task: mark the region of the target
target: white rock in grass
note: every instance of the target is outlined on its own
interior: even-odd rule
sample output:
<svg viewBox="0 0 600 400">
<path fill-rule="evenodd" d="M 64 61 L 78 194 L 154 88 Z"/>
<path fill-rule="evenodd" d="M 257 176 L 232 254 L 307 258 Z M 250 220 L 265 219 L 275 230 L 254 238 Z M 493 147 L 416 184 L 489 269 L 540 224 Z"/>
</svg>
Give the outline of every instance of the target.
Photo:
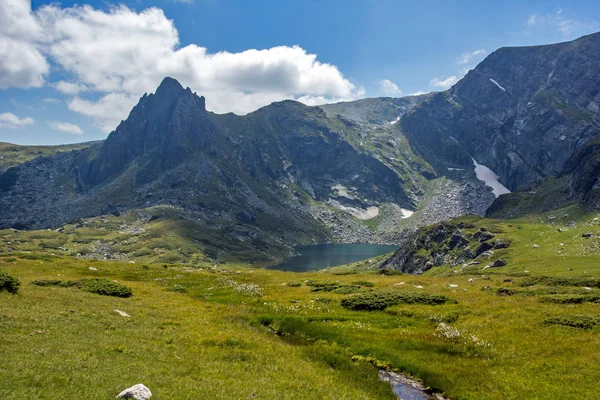
<svg viewBox="0 0 600 400">
<path fill-rule="evenodd" d="M 415 288 L 419 289 L 423 289 L 423 286 L 419 285 L 416 285 Z"/>
<path fill-rule="evenodd" d="M 89 270 L 92 271 L 98 271 L 98 269 L 94 267 L 89 267 Z"/>
<path fill-rule="evenodd" d="M 451 288 L 455 288 L 459 286 L 460 285 L 454 284 L 449 284 L 450 289 Z"/>
<path fill-rule="evenodd" d="M 401 282 L 394 284 L 394 286 L 400 286 L 405 285 L 405 282 Z"/>
<path fill-rule="evenodd" d="M 124 317 L 129 317 L 131 316 L 126 313 L 122 311 L 115 309 L 114 312 Z"/>
<path fill-rule="evenodd" d="M 535 244 L 531 246 L 534 248 L 539 248 L 539 245 Z"/>
<path fill-rule="evenodd" d="M 126 399 L 143 400 L 147 400 L 151 398 L 152 394 L 149 388 L 142 384 L 138 384 L 125 390 L 124 390 L 115 398 L 120 399 Z"/>
</svg>

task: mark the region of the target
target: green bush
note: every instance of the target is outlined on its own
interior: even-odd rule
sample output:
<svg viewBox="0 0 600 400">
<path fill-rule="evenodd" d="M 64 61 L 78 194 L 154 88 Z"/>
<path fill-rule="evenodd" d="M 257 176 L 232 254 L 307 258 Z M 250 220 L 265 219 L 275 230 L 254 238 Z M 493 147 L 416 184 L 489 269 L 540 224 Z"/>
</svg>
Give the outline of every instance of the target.
<svg viewBox="0 0 600 400">
<path fill-rule="evenodd" d="M 382 275 L 388 276 L 403 275 L 402 271 L 385 268 L 378 270 L 378 272 Z"/>
<path fill-rule="evenodd" d="M 32 284 L 38 286 L 48 286 L 71 287 L 102 295 L 126 298 L 132 296 L 133 293 L 131 288 L 116 282 L 107 279 L 95 278 L 85 279 L 77 281 L 45 280 L 41 280 L 33 281 Z"/>
<path fill-rule="evenodd" d="M 20 286 L 20 281 L 16 278 L 10 275 L 4 270 L 0 270 L 0 292 L 5 290 L 10 293 L 13 294 L 17 294 Z"/>
<path fill-rule="evenodd" d="M 365 287 L 374 287 L 374 283 L 369 281 L 359 280 L 361 281 L 358 281 L 352 282 L 352 285 L 355 285 Z"/>
<path fill-rule="evenodd" d="M 540 297 L 541 301 L 554 303 L 561 304 L 579 304 L 589 302 L 600 302 L 600 295 L 582 295 L 560 294 L 556 295 L 549 295 Z"/>
<path fill-rule="evenodd" d="M 588 277 L 569 277 L 547 276 L 535 276 L 527 278 L 519 283 L 520 286 L 532 286 L 536 285 L 557 286 L 572 286 L 593 287 L 600 288 L 600 280 Z"/>
<path fill-rule="evenodd" d="M 596 316 L 588 315 L 576 315 L 572 316 L 550 317 L 544 321 L 544 324 L 551 325 L 559 325 L 572 327 L 582 329 L 591 329 L 596 325 L 600 324 L 600 318 Z"/>
<path fill-rule="evenodd" d="M 106 279 L 93 279 L 83 279 L 79 281 L 81 285 L 81 289 L 89 292 L 107 296 L 122 297 L 124 298 L 132 296 L 133 293 L 131 288 L 116 282 Z"/>
<path fill-rule="evenodd" d="M 301 282 L 290 282 L 286 284 L 288 287 L 299 287 L 301 286 Z"/>
<path fill-rule="evenodd" d="M 366 311 L 383 310 L 388 307 L 400 304 L 415 304 L 438 305 L 455 301 L 443 295 L 439 295 L 417 292 L 376 291 L 358 294 L 343 299 L 341 303 L 342 306 L 351 310 L 358 311 L 362 310 Z"/>
</svg>

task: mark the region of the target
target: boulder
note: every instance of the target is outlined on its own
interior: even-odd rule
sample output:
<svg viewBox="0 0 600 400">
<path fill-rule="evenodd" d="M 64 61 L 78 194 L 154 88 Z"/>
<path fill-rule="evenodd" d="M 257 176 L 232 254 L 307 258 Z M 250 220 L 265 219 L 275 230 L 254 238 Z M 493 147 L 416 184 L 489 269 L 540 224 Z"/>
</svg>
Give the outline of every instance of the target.
<svg viewBox="0 0 600 400">
<path fill-rule="evenodd" d="M 501 240 L 498 240 L 493 243 L 493 248 L 496 249 L 501 249 L 508 248 L 510 245 L 507 243 Z"/>
<path fill-rule="evenodd" d="M 485 252 L 493 249 L 493 245 L 487 242 L 484 242 L 480 244 L 475 251 L 475 255 L 478 256 Z"/>
<path fill-rule="evenodd" d="M 472 235 L 472 239 L 476 240 L 481 243 L 485 242 L 495 237 L 494 235 L 489 232 L 484 228 L 481 228 L 480 231 L 479 231 Z"/>
<path fill-rule="evenodd" d="M 138 384 L 122 391 L 116 398 L 119 399 L 147 400 L 151 398 L 152 394 L 149 388 L 142 384 Z"/>
<path fill-rule="evenodd" d="M 498 259 L 496 260 L 490 264 L 484 267 L 483 270 L 490 268 L 495 268 L 502 267 L 506 265 L 506 262 L 502 259 Z"/>
<path fill-rule="evenodd" d="M 592 237 L 592 233 L 583 233 L 582 236 L 584 238 L 588 238 Z"/>
<path fill-rule="evenodd" d="M 453 234 L 449 242 L 449 245 L 450 249 L 461 248 L 463 248 L 467 246 L 469 242 L 467 238 L 462 235 L 460 230 L 456 230 Z"/>
</svg>

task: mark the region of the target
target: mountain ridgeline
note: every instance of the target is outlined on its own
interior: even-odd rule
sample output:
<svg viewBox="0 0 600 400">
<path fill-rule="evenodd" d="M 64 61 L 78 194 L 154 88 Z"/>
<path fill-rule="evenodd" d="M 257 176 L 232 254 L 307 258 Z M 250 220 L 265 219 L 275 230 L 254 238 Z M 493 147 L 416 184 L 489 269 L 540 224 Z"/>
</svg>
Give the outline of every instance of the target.
<svg viewBox="0 0 600 400">
<path fill-rule="evenodd" d="M 124 121 L 103 141 L 9 165 L 0 172 L 0 227 L 23 229 L 56 228 L 82 218 L 160 207 L 177 210 L 182 223 L 194 225 L 186 233 L 202 248 L 225 240 L 224 250 L 240 247 L 262 253 L 264 261 L 292 245 L 331 242 L 363 242 L 398 243 L 420 226 L 468 213 L 482 215 L 489 209 L 500 214 L 528 191 L 553 179 L 564 183 L 556 187 L 567 201 L 580 201 L 585 207 L 600 208 L 600 143 L 600 33 L 570 42 L 543 46 L 498 49 L 447 91 L 398 99 L 378 98 L 311 108 L 295 101 L 277 102 L 244 116 L 207 112 L 204 98 L 166 77 L 154 94 L 145 94 Z M 476 174 L 475 165 L 485 166 L 499 175 L 496 184 L 517 192 L 495 199 L 489 179 Z"/>
</svg>

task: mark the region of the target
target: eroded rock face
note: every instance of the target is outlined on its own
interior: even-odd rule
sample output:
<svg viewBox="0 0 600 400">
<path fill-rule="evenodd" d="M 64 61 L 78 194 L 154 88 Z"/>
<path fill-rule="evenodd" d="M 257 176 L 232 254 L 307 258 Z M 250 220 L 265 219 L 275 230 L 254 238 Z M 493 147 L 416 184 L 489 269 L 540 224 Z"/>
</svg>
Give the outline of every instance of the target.
<svg viewBox="0 0 600 400">
<path fill-rule="evenodd" d="M 600 134 L 600 82 L 597 78 L 600 74 L 600 34 L 593 34 L 571 42 L 542 46 L 511 48 L 502 48 L 494 52 L 448 91 L 437 93 L 399 121 L 404 132 L 415 147 L 436 169 L 437 173 L 447 173 L 447 168 L 471 169 L 472 158 L 490 168 L 500 176 L 500 181 L 512 191 L 541 177 L 556 175 L 562 171 L 566 161 L 587 142 Z"/>
</svg>

